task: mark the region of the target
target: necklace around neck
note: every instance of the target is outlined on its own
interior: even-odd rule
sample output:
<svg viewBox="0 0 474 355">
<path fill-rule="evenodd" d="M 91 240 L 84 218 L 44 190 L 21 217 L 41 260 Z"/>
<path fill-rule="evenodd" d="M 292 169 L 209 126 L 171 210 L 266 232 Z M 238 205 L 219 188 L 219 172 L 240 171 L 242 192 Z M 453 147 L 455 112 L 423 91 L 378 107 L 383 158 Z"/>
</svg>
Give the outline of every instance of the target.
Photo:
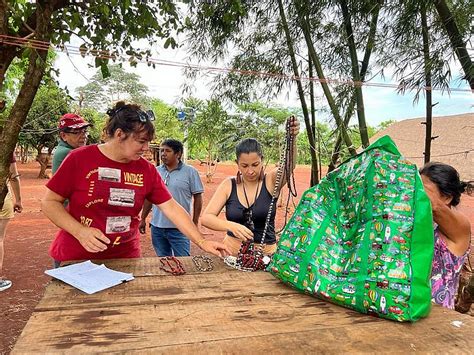
<svg viewBox="0 0 474 355">
<path fill-rule="evenodd" d="M 249 208 L 249 209 L 253 206 L 255 206 L 258 195 L 259 186 L 260 182 L 260 180 L 259 178 L 257 182 L 257 186 L 256 188 L 254 201 L 251 207 L 251 205 L 250 205 L 246 191 L 245 186 L 245 182 L 243 178 L 242 180 L 242 185 L 244 193 L 244 196 L 247 204 L 247 208 Z"/>
</svg>

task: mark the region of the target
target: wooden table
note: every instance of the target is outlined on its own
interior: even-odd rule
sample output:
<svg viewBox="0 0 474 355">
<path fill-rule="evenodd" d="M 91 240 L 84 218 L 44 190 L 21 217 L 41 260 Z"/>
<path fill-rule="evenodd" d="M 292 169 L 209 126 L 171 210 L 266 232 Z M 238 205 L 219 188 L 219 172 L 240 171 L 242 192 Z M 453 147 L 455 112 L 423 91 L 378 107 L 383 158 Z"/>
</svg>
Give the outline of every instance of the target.
<svg viewBox="0 0 474 355">
<path fill-rule="evenodd" d="M 16 344 L 13 353 L 111 352 L 196 353 L 285 353 L 397 352 L 418 351 L 444 353 L 468 353 L 474 351 L 474 318 L 435 306 L 429 317 L 412 324 L 389 321 L 361 314 L 297 292 L 265 272 L 245 273 L 228 268 L 219 260 L 215 260 L 213 272 L 198 272 L 190 258 L 181 258 L 188 274 L 181 276 L 173 276 L 159 270 L 159 258 L 108 260 L 105 265 L 116 270 L 134 273 L 136 280 L 92 295 L 87 295 L 55 279 L 46 288 L 44 296 L 37 306 Z M 460 327 L 453 326 L 452 321 L 460 321 Z"/>
</svg>

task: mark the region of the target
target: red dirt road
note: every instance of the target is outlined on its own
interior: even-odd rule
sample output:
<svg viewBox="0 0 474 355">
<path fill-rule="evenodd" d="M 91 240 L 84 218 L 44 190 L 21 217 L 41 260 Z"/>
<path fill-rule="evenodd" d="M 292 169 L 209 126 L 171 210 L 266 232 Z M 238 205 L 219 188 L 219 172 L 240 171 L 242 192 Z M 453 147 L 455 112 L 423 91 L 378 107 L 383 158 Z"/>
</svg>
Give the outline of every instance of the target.
<svg viewBox="0 0 474 355">
<path fill-rule="evenodd" d="M 14 282 L 10 289 L 0 293 L 0 354 L 5 354 L 10 352 L 33 310 L 43 294 L 45 286 L 50 279 L 43 271 L 52 267 L 52 261 L 48 254 L 48 248 L 57 229 L 40 211 L 40 201 L 44 193 L 46 180 L 36 179 L 40 168 L 36 162 L 23 165 L 19 164 L 19 169 L 21 174 L 22 192 L 24 211 L 18 215 L 9 223 L 5 243 L 5 254 L 3 275 Z M 205 207 L 220 182 L 229 175 L 236 175 L 236 166 L 220 164 L 217 168 L 213 183 L 205 183 L 204 205 Z M 299 196 L 309 185 L 310 167 L 298 166 L 295 171 L 295 178 Z M 461 210 L 474 222 L 474 197 L 463 197 Z M 142 256 L 155 256 L 151 243 L 149 232 L 142 239 Z M 277 215 L 277 229 L 279 230 L 284 222 L 284 207 L 279 207 Z M 217 233 L 201 228 L 208 238 L 219 240 L 223 239 L 223 233 Z M 205 166 L 194 165 L 200 172 L 201 178 L 205 181 Z M 192 245 L 192 254 L 197 254 L 198 247 Z M 286 202 L 286 191 L 284 195 Z"/>
</svg>

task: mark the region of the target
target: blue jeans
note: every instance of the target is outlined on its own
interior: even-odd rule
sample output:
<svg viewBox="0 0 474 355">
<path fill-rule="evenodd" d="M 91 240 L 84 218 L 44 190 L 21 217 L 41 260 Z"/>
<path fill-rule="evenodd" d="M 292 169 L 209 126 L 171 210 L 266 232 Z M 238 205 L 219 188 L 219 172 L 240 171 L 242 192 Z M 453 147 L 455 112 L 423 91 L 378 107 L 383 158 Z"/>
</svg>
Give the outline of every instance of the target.
<svg viewBox="0 0 474 355">
<path fill-rule="evenodd" d="M 190 240 L 183 235 L 178 229 L 174 228 L 159 228 L 151 225 L 151 231 L 152 243 L 156 253 L 159 257 L 166 256 L 190 256 Z"/>
</svg>

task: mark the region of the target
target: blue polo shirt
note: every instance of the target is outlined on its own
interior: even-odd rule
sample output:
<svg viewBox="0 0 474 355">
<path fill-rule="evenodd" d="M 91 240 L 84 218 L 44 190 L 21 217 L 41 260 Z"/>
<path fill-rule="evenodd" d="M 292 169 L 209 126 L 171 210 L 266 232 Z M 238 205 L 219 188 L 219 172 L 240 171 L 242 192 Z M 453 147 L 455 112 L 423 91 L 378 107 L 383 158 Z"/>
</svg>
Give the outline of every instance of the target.
<svg viewBox="0 0 474 355">
<path fill-rule="evenodd" d="M 164 164 L 157 167 L 157 170 L 161 176 L 172 196 L 190 215 L 191 212 L 191 204 L 193 195 L 196 194 L 203 193 L 204 189 L 198 172 L 195 168 L 182 162 L 180 162 L 177 168 L 171 171 L 170 172 Z M 153 205 L 151 225 L 160 228 L 177 228 L 168 218 L 166 218 L 160 209 Z"/>
</svg>

